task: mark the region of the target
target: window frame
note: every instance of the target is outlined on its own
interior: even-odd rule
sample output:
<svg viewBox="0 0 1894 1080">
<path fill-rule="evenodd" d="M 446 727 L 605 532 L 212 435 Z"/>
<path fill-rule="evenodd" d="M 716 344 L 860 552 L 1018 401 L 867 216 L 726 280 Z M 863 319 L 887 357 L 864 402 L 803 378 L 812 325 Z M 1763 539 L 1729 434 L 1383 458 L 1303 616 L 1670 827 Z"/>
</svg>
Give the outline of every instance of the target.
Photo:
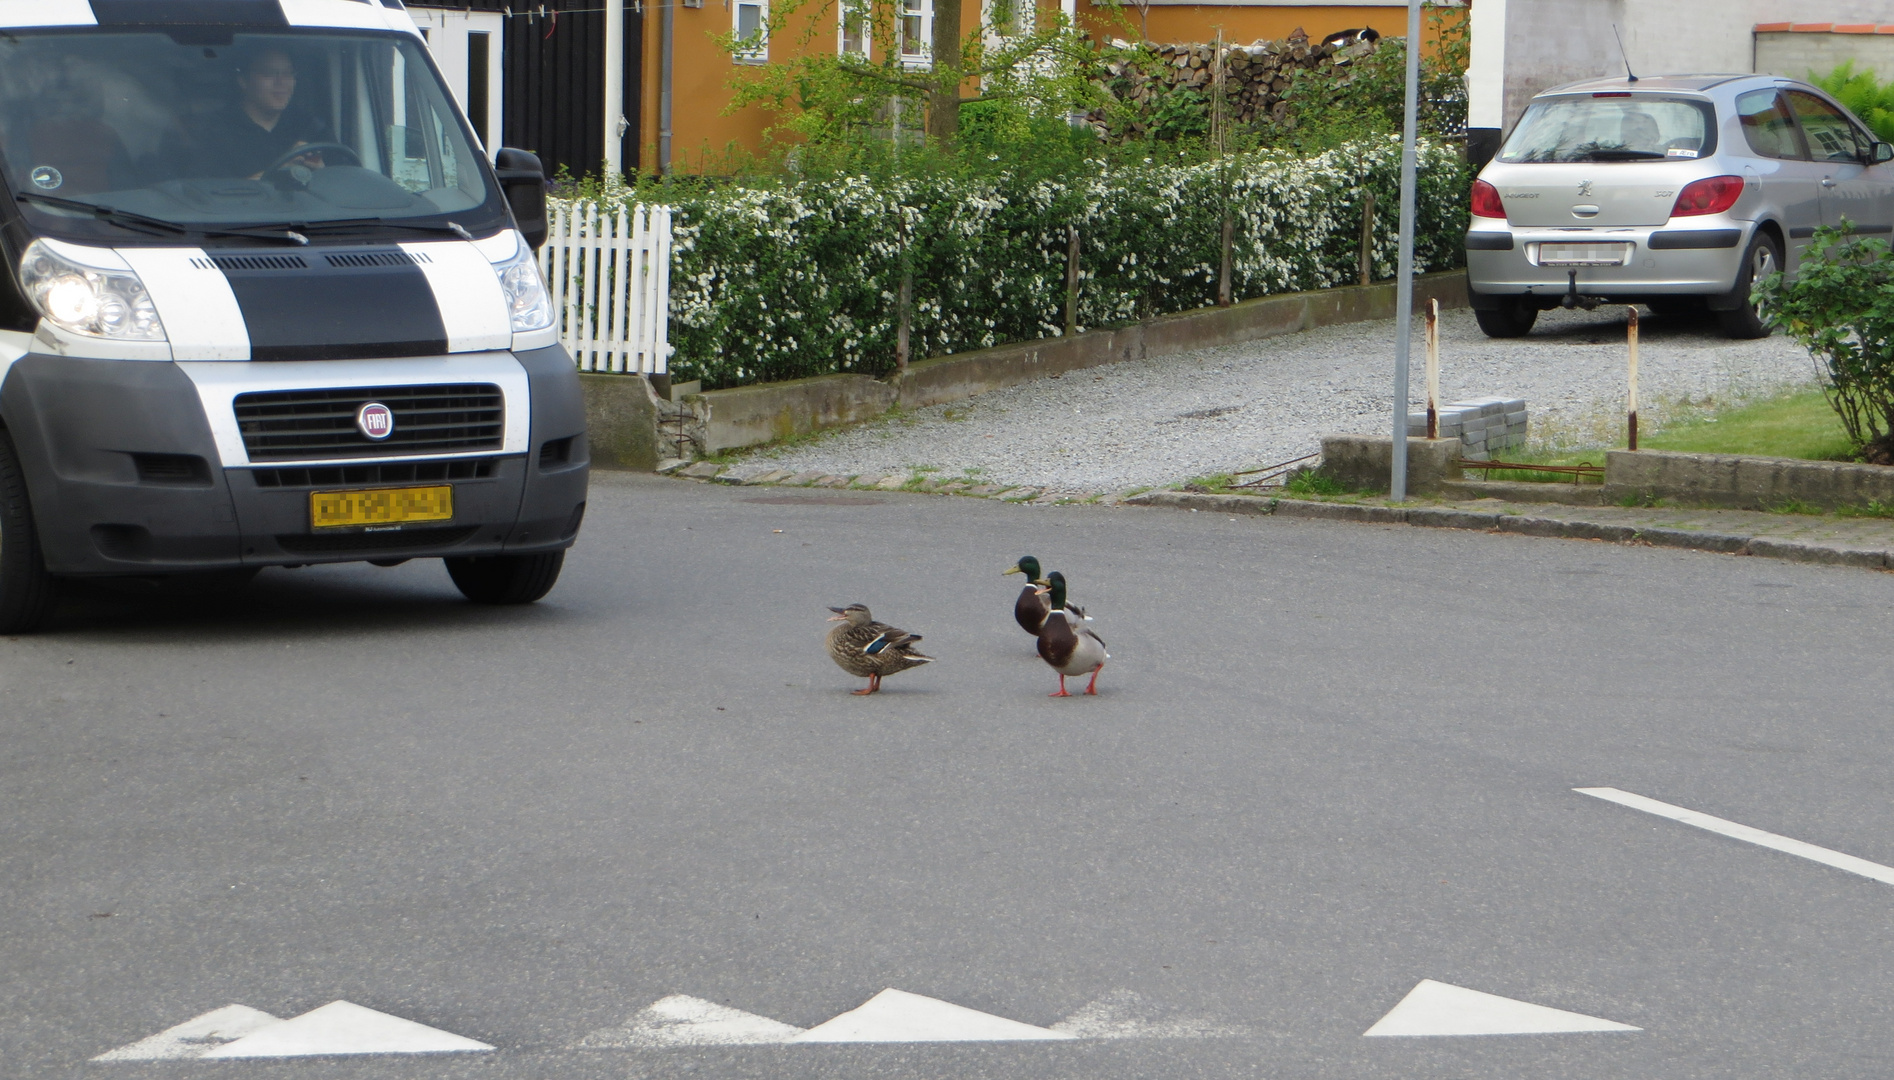
<svg viewBox="0 0 1894 1080">
<path fill-rule="evenodd" d="M 1808 161 L 1827 164 L 1866 164 L 1866 160 L 1871 157 L 1871 148 L 1875 139 L 1855 123 L 1844 108 L 1809 89 L 1792 85 L 1781 90 L 1801 135 Z M 1795 100 L 1799 94 L 1831 110 L 1849 132 L 1855 147 L 1855 155 L 1850 157 L 1815 156 L 1816 142 L 1810 135 L 1804 123 L 1803 115 Z"/>
<path fill-rule="evenodd" d="M 873 47 L 873 24 L 872 11 L 867 0 L 863 0 L 857 8 L 855 0 L 837 0 L 838 23 L 837 36 L 837 56 L 851 55 L 858 56 L 865 60 L 872 59 Z M 848 33 L 852 6 L 858 19 L 858 38 L 861 48 L 851 49 L 848 45 Z"/>
<path fill-rule="evenodd" d="M 934 24 L 934 0 L 895 0 L 896 38 L 897 53 L 903 66 L 910 69 L 930 68 L 932 63 L 932 39 Z M 904 32 L 908 18 L 919 18 L 919 33 L 912 39 Z M 911 53 L 906 45 L 912 40 L 917 46 Z"/>
<path fill-rule="evenodd" d="M 1739 127 L 1743 127 L 1744 143 L 1751 153 L 1768 160 L 1812 161 L 1806 138 L 1797 115 L 1780 86 L 1748 91 L 1738 94 L 1734 107 Z M 1774 97 L 1776 105 L 1790 121 L 1789 129 L 1794 145 L 1791 156 L 1781 157 L 1761 151 L 1750 138 L 1749 129 L 1742 124 L 1744 99 L 1761 94 L 1769 94 Z"/>
<path fill-rule="evenodd" d="M 770 43 L 769 24 L 770 13 L 768 0 L 734 0 L 730 7 L 732 15 L 732 33 L 740 47 L 732 52 L 732 63 L 750 65 L 768 63 Z M 749 39 L 742 36 L 742 14 L 745 8 L 755 8 L 758 15 L 757 27 L 754 35 L 756 44 L 748 48 L 741 47 L 741 43 Z"/>
</svg>

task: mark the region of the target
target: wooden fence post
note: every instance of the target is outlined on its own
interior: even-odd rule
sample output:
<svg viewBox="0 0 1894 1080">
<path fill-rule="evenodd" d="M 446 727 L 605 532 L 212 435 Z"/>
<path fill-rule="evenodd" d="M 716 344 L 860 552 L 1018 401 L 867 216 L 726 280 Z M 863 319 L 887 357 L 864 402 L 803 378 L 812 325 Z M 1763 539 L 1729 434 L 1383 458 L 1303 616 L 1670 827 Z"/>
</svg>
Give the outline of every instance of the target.
<svg viewBox="0 0 1894 1080">
<path fill-rule="evenodd" d="M 1375 212 L 1375 195 L 1371 189 L 1365 193 L 1364 207 L 1361 227 L 1359 251 L 1359 283 L 1364 286 L 1371 284 L 1373 272 L 1373 228 Z"/>
<path fill-rule="evenodd" d="M 1077 331 L 1077 308 L 1079 292 L 1081 243 L 1078 228 L 1074 226 L 1068 226 L 1068 263 L 1066 273 L 1066 290 L 1064 320 L 1064 336 L 1070 336 Z"/>
</svg>

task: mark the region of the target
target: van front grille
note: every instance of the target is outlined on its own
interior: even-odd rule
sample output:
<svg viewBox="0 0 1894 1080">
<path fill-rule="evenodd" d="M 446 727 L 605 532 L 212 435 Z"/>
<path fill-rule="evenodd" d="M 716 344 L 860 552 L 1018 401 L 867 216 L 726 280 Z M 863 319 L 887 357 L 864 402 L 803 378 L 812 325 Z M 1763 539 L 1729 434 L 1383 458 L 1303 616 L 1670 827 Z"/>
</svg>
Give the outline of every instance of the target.
<svg viewBox="0 0 1894 1080">
<path fill-rule="evenodd" d="M 504 433 L 504 397 L 499 387 L 491 384 L 427 385 L 255 392 L 238 395 L 232 404 L 251 461 L 345 458 L 394 455 L 462 453 L 502 449 Z M 384 404 L 393 413 L 393 433 L 379 441 L 369 439 L 357 425 L 357 412 L 368 403 Z"/>
<path fill-rule="evenodd" d="M 260 488 L 312 488 L 341 485 L 369 485 L 418 482 L 484 479 L 493 477 L 496 459 L 484 458 L 434 462 L 384 463 L 342 466 L 251 469 L 256 486 Z"/>
</svg>

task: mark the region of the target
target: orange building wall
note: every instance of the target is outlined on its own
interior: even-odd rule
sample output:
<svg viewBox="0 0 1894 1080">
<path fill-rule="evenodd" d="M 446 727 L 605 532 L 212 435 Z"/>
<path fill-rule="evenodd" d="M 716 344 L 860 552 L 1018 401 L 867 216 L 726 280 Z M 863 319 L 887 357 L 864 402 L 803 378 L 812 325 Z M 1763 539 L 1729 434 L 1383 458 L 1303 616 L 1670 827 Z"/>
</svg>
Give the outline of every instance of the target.
<svg viewBox="0 0 1894 1080">
<path fill-rule="evenodd" d="M 1243 44 L 1258 40 L 1281 40 L 1300 27 L 1315 41 L 1340 30 L 1371 27 L 1388 36 L 1405 36 L 1407 11 L 1404 6 L 1373 7 L 1308 5 L 1291 7 L 1153 5 L 1148 11 L 1149 40 L 1160 43 L 1193 43 L 1213 40 L 1220 27 L 1226 41 Z M 1117 10 L 1083 1 L 1078 8 L 1078 22 L 1083 29 L 1099 40 L 1119 37 L 1136 40 L 1139 22 L 1137 9 L 1129 3 Z"/>
<path fill-rule="evenodd" d="M 713 40 L 732 29 L 732 13 L 720 0 L 705 0 L 702 8 L 675 7 L 673 48 L 672 169 L 678 172 L 718 171 L 734 145 L 751 154 L 762 151 L 765 131 L 777 117 L 754 105 L 729 114 L 731 73 L 742 68 Z M 1370 26 L 1391 37 L 1405 34 L 1406 8 L 1315 5 L 1274 7 L 1194 6 L 1152 6 L 1148 17 L 1149 39 L 1158 42 L 1200 42 L 1214 39 L 1220 28 L 1226 40 L 1237 43 L 1285 38 L 1299 26 L 1315 40 L 1339 30 Z M 661 34 L 656 3 L 645 6 L 643 99 L 640 160 L 644 172 L 656 172 Z M 808 49 L 834 50 L 836 7 L 827 0 L 809 0 L 772 39 L 769 58 L 780 61 L 802 46 L 813 20 L 821 19 L 824 30 L 808 37 Z M 1098 40 L 1137 36 L 1137 11 L 1128 5 L 1121 12 L 1083 0 L 1077 10 L 1080 28 Z M 980 0 L 963 0 L 963 32 L 970 32 L 979 18 Z M 1058 0 L 1040 0 L 1038 8 L 1057 12 Z"/>
</svg>

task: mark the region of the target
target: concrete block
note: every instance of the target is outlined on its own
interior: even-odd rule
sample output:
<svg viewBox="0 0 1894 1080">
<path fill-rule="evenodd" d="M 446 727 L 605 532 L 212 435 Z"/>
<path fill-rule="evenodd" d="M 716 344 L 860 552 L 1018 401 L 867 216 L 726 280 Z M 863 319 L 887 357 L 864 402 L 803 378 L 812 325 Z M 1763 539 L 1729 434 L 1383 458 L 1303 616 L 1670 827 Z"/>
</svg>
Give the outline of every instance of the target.
<svg viewBox="0 0 1894 1080">
<path fill-rule="evenodd" d="M 1679 502 L 1766 510 L 1792 500 L 1828 509 L 1840 506 L 1862 506 L 1873 501 L 1894 502 L 1894 467 L 1732 455 L 1685 454 L 1656 451 L 1611 451 L 1607 454 L 1606 497 L 1612 501 L 1625 497 L 1672 499 Z"/>
<path fill-rule="evenodd" d="M 1319 472 L 1354 490 L 1387 491 L 1392 465 L 1393 441 L 1387 437 L 1324 435 L 1321 439 L 1323 459 Z M 1407 442 L 1408 466 L 1406 480 L 1408 491 L 1418 493 L 1436 491 L 1443 481 L 1460 478 L 1460 470 L 1451 463 L 1461 455 L 1463 447 L 1456 440 L 1409 438 Z"/>
<path fill-rule="evenodd" d="M 660 438 L 658 400 L 648 381 L 642 376 L 635 375 L 580 372 L 579 378 L 585 404 L 587 432 L 586 440 L 592 465 L 599 468 L 648 471 L 656 469 L 661 459 L 671 457 L 676 448 L 667 446 Z"/>
</svg>

